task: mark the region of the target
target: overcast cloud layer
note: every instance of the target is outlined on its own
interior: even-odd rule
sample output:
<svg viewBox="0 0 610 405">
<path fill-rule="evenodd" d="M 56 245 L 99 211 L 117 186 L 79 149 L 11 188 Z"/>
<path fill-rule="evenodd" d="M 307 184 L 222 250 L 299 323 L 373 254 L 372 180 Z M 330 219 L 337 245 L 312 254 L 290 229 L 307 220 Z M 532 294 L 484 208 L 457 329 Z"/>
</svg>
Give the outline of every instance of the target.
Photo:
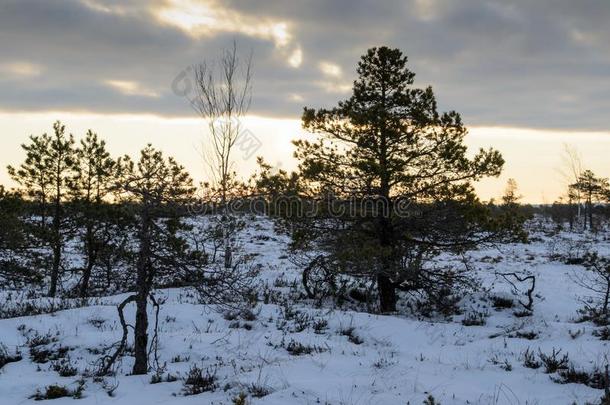
<svg viewBox="0 0 610 405">
<path fill-rule="evenodd" d="M 388 0 L 311 0 L 307 1 L 257 0 L 192 1 L 188 0 L 141 1 L 137 0 L 0 0 L 0 110 L 59 110 L 119 113 L 150 113 L 171 116 L 194 116 L 186 101 L 172 93 L 172 83 L 184 68 L 205 58 L 213 58 L 234 39 L 245 53 L 253 49 L 255 74 L 252 113 L 277 117 L 298 117 L 303 106 L 331 106 L 348 95 L 358 59 L 370 46 L 387 45 L 400 48 L 409 56 L 411 68 L 416 72 L 416 86 L 433 85 L 441 108 L 461 111 L 466 124 L 590 130 L 610 130 L 610 0 L 497 0 Z"/>
</svg>

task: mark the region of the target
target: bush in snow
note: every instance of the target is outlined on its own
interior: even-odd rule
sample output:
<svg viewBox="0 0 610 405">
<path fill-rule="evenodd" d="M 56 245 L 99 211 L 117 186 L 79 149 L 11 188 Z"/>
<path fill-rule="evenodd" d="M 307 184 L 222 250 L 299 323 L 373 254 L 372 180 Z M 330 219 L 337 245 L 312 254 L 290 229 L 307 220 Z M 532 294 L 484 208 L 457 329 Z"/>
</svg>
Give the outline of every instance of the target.
<svg viewBox="0 0 610 405">
<path fill-rule="evenodd" d="M 184 396 L 200 394 L 204 392 L 213 391 L 218 387 L 217 382 L 218 379 L 216 374 L 216 370 L 207 369 L 205 370 L 195 365 L 193 365 L 183 383 L 183 388 L 182 392 Z"/>
<path fill-rule="evenodd" d="M 542 363 L 545 367 L 545 372 L 548 374 L 556 372 L 559 370 L 568 369 L 569 360 L 568 353 L 560 357 L 561 349 L 557 350 L 554 347 L 549 355 L 539 352 L 539 357 Z"/>
</svg>

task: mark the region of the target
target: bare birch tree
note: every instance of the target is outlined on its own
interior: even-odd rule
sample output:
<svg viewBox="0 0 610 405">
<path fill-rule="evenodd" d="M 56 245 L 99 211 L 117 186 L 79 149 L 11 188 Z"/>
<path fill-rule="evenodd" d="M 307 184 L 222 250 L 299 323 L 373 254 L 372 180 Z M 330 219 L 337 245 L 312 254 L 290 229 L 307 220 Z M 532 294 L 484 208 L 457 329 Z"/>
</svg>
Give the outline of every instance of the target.
<svg viewBox="0 0 610 405">
<path fill-rule="evenodd" d="M 241 120 L 247 113 L 251 104 L 252 88 L 252 54 L 243 60 L 239 55 L 236 42 L 233 42 L 232 47 L 223 50 L 219 59 L 215 61 L 205 60 L 194 67 L 195 95 L 191 101 L 194 108 L 207 123 L 209 132 L 209 137 L 204 143 L 202 154 L 204 161 L 210 170 L 212 179 L 217 190 L 221 208 L 224 248 L 224 266 L 229 269 L 232 265 L 232 252 L 227 205 L 230 191 L 233 187 L 234 173 L 233 153 L 243 131 Z"/>
<path fill-rule="evenodd" d="M 567 201 L 569 206 L 576 205 L 577 211 L 577 221 L 580 220 L 581 214 L 581 208 L 582 196 L 580 191 L 569 186 L 576 183 L 580 177 L 583 171 L 582 162 L 580 155 L 576 147 L 568 144 L 563 144 L 562 163 L 563 167 L 559 171 L 559 172 L 563 178 L 567 191 Z M 570 214 L 570 228 L 572 228 L 573 224 L 572 214 Z"/>
</svg>

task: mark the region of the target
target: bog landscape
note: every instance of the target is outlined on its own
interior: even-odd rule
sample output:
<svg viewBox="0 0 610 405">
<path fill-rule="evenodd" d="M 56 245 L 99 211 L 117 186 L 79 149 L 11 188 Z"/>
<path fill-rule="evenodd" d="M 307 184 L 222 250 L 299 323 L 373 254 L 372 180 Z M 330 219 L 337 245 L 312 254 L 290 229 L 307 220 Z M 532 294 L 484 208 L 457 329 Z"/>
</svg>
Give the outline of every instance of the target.
<svg viewBox="0 0 610 405">
<path fill-rule="evenodd" d="M 0 58 L 0 147 L 0 404 L 50 403 L 55 404 L 355 404 L 547 404 L 610 405 L 610 123 L 607 119 L 608 59 L 603 38 L 610 7 L 559 2 L 569 30 L 536 7 L 518 2 L 449 3 L 441 0 L 317 5 L 199 1 L 6 1 L 0 7 L 0 41 L 7 49 Z M 574 68 L 566 54 L 573 49 L 587 67 L 570 94 L 551 83 Z M 455 54 L 439 45 L 424 51 L 419 42 L 450 28 L 457 38 Z M 40 48 L 54 51 L 47 59 L 23 52 Z M 394 13 L 412 22 L 406 27 L 393 20 Z M 552 80 L 535 70 L 544 63 Z M 517 97 L 506 85 L 519 83 Z M 377 19 L 375 30 L 362 22 Z M 331 32 L 326 43 L 316 35 Z"/>
</svg>

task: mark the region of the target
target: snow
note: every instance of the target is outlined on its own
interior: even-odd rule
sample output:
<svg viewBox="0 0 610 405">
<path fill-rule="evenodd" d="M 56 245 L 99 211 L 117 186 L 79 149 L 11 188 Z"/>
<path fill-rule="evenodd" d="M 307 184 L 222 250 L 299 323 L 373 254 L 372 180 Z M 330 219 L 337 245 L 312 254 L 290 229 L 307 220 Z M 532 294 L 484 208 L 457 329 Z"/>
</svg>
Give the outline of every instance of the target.
<svg viewBox="0 0 610 405">
<path fill-rule="evenodd" d="M 603 392 L 580 384 L 557 384 L 543 369 L 524 368 L 522 354 L 528 348 L 535 353 L 561 349 L 577 367 L 589 370 L 607 363 L 608 342 L 591 335 L 597 327 L 588 322 L 576 323 L 577 312 L 588 293 L 573 281 L 575 273 L 585 271 L 581 266 L 566 265 L 551 258 L 558 240 L 575 242 L 590 236 L 565 233 L 552 237 L 539 233 L 531 244 L 511 244 L 470 252 L 481 289 L 512 297 L 511 286 L 493 272 L 527 271 L 537 278 L 534 316 L 518 318 L 513 315 L 514 309 L 496 310 L 477 293 L 462 299 L 465 314 L 453 316 L 450 320 L 420 320 L 411 315 L 382 316 L 289 299 L 284 303 L 258 304 L 256 320 L 227 319 L 209 307 L 199 304 L 189 289 L 168 289 L 156 291 L 156 297 L 165 300 L 160 311 L 160 363 L 167 363 L 166 373 L 179 377 L 177 381 L 150 384 L 151 376 L 128 376 L 134 359 L 129 356 L 123 358 L 116 377 L 106 377 L 104 383 L 88 376 L 81 404 L 230 404 L 240 392 L 248 393 L 253 384 L 271 391 L 264 397 L 247 399 L 253 404 L 421 404 L 430 393 L 442 404 L 581 404 L 598 402 Z M 0 342 L 12 352 L 20 350 L 24 360 L 5 365 L 0 372 L 0 404 L 26 404 L 37 390 L 53 384 L 75 387 L 80 376 L 61 377 L 51 369 L 52 363 L 36 364 L 30 358 L 26 340 L 36 333 L 54 335 L 58 341 L 50 344 L 70 347 L 69 358 L 81 373 L 94 368 L 99 355 L 95 350 L 118 341 L 121 333 L 115 305 L 126 295 L 115 295 L 96 300 L 89 306 L 64 310 L 49 314 L 0 320 Z M 280 277 L 300 287 L 300 272 L 286 257 L 287 237 L 274 233 L 272 222 L 258 217 L 248 228 L 243 238 L 245 251 L 258 253 L 254 259 L 264 267 L 260 280 L 289 298 L 291 287 L 273 282 Z M 184 396 L 182 379 L 193 365 L 215 371 L 218 378 L 218 389 L 197 395 Z M 460 322 L 468 312 L 476 310 L 490 313 L 484 326 L 465 326 Z M 293 355 L 285 349 L 293 341 L 314 348 L 311 354 Z M 4 291 L 0 296 L 5 305 L 29 299 Z M 537 332 L 538 338 L 531 340 L 509 336 L 515 330 Z M 609 243 L 600 238 L 592 243 L 599 250 L 610 252 Z M 73 404 L 74 398 L 53 399 L 53 404 Z M 126 319 L 134 319 L 134 307 L 127 306 Z M 327 321 L 326 327 L 316 331 L 313 322 Z M 345 334 L 353 327 L 356 344 Z M 111 398 L 106 391 L 108 386 L 116 387 Z M 446 255 L 438 259 L 450 263 L 454 259 Z"/>
</svg>

